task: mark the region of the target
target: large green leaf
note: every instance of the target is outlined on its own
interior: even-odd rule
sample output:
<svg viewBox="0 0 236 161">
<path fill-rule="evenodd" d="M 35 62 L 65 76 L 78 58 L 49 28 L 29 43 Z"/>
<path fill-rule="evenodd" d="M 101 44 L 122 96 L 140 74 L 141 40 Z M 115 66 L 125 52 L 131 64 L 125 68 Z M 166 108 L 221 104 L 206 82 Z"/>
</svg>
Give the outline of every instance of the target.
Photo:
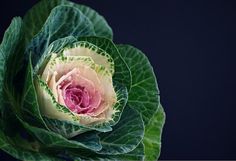
<svg viewBox="0 0 236 161">
<path fill-rule="evenodd" d="M 150 120 L 156 112 L 160 101 L 159 92 L 155 75 L 153 71 L 153 69 L 147 57 L 139 50 L 131 46 L 127 45 L 117 45 L 118 48 L 122 57 L 128 65 L 131 72 L 132 78 L 131 88 L 129 92 L 129 95 L 128 104 L 135 109 L 141 113 L 145 124 L 146 126 Z"/>
<path fill-rule="evenodd" d="M 1 117 L 2 125 L 0 129 L 0 131 L 2 131 L 6 134 L 10 136 L 14 136 L 18 133 L 20 124 L 16 117 L 15 116 L 14 112 L 12 112 L 12 109 L 8 107 L 10 106 L 5 105 L 7 106 L 3 106 L 1 110 Z"/>
<path fill-rule="evenodd" d="M 34 85 L 33 75 L 33 71 L 31 61 L 31 57 L 30 59 L 26 73 L 25 85 L 22 99 L 23 101 L 22 108 L 21 112 L 23 113 L 23 117 L 28 121 L 29 121 L 35 125 L 41 127 L 47 127 L 40 113 L 38 102 L 37 95 Z"/>
<path fill-rule="evenodd" d="M 113 36 L 113 34 L 112 30 L 104 18 L 100 15 L 94 10 L 89 7 L 82 5 L 75 4 L 75 8 L 76 7 L 81 10 L 82 13 L 90 19 L 94 26 L 94 31 L 95 29 L 96 36 L 103 37 L 107 38 L 112 40 Z"/>
<path fill-rule="evenodd" d="M 28 32 L 26 36 L 26 40 L 29 41 L 40 31 L 49 15 L 52 9 L 59 5 L 69 5 L 74 7 L 78 9 L 87 17 L 88 17 L 93 24 L 95 32 L 97 36 L 106 37 L 112 39 L 113 34 L 111 29 L 104 18 L 101 16 L 94 10 L 86 6 L 73 3 L 66 0 L 49 0 L 51 1 L 46 0 L 42 0 L 39 2 L 34 6 L 28 12 L 24 17 L 24 21 L 25 25 L 28 30 Z"/>
<path fill-rule="evenodd" d="M 66 155 L 73 159 L 77 161 L 84 161 L 82 160 L 91 161 L 122 161 L 120 160 L 129 161 L 139 161 L 144 160 L 144 146 L 142 142 L 135 148 L 135 149 L 128 153 L 123 154 L 111 155 L 96 154 L 92 152 L 84 152 L 83 155 L 77 153 L 73 151 L 67 151 Z"/>
<path fill-rule="evenodd" d="M 70 138 L 82 133 L 92 130 L 92 127 L 91 129 L 77 123 L 76 122 L 68 121 L 61 120 L 44 117 L 44 119 L 47 125 L 50 129 L 51 130 L 65 137 L 66 138 Z M 100 130 L 105 132 L 113 130 L 110 128 L 112 127 L 105 127 L 102 129 L 97 129 L 95 130 Z"/>
<path fill-rule="evenodd" d="M 10 137 L 5 134 L 0 130 L 0 149 L 2 149 L 4 151 L 17 159 L 23 160 L 38 161 L 60 161 L 60 159 L 39 151 L 39 150 L 38 146 L 36 142 L 31 142 L 31 143 L 21 137 Z"/>
<path fill-rule="evenodd" d="M 20 83 L 19 79 L 15 82 L 15 77 L 19 71 L 22 65 L 22 57 L 24 46 L 22 39 L 24 34 L 24 30 L 23 25 L 21 18 L 18 17 L 13 19 L 9 27 L 5 32 L 4 37 L 0 46 L 0 111 L 1 115 L 0 116 L 2 124 L 0 131 L 5 133 L 11 136 L 15 136 L 19 128 L 19 123 L 16 118 L 14 113 L 20 113 L 20 97 L 18 89 Z M 1 146 L 0 149 L 4 149 Z"/>
<path fill-rule="evenodd" d="M 8 101 L 10 105 L 15 104 L 15 101 L 12 101 L 13 98 L 16 97 L 15 92 L 13 87 L 14 83 L 14 77 L 18 71 L 20 67 L 21 63 L 20 60 L 22 60 L 20 52 L 22 48 L 20 46 L 24 47 L 25 46 L 21 42 L 23 35 L 23 27 L 21 18 L 18 17 L 13 19 L 9 27 L 6 31 L 3 38 L 2 42 L 0 46 L 0 109 L 6 101 Z M 6 96 L 7 94 L 7 98 L 6 100 Z"/>
<path fill-rule="evenodd" d="M 115 155 L 111 155 L 109 158 L 109 160 L 118 160 L 116 161 L 123 160 L 140 160 L 138 161 L 144 160 L 144 146 L 142 142 L 134 149 L 134 150 L 130 152 L 125 154 Z M 102 158 L 101 159 L 102 161 Z"/>
<path fill-rule="evenodd" d="M 22 46 L 25 44 L 21 44 L 21 41 L 23 37 L 23 26 L 22 19 L 19 17 L 17 17 L 13 19 L 10 25 L 6 31 L 4 35 L 3 39 L 0 45 L 0 68 L 1 82 L 2 82 L 4 77 L 6 68 L 10 68 L 6 66 L 6 64 L 9 60 L 7 59 L 12 57 L 11 56 L 17 53 L 18 54 L 20 48 L 19 45 L 23 45 Z M 18 55 L 14 55 L 17 57 L 18 57 Z M 13 65 L 15 64 L 10 64 Z"/>
<path fill-rule="evenodd" d="M 117 83 L 114 84 L 114 85 L 117 96 L 117 102 L 114 107 L 115 110 L 117 111 L 113 117 L 113 120 L 106 122 L 102 124 L 92 125 L 87 125 L 87 126 L 79 124 L 78 122 L 66 121 L 59 120 L 55 119 L 51 119 L 46 117 L 44 119 L 51 130 L 62 135 L 63 136 L 67 138 L 70 138 L 79 134 L 84 133 L 84 132 L 93 130 L 101 132 L 107 132 L 112 130 L 111 126 L 113 126 L 119 121 L 120 117 L 128 99 L 127 90 L 125 87 Z"/>
<path fill-rule="evenodd" d="M 28 11 L 24 17 L 23 21 L 28 32 L 27 33 L 25 36 L 26 42 L 30 42 L 34 36 L 38 33 L 39 33 L 47 19 L 50 14 L 52 9 L 61 4 L 64 4 L 68 1 L 64 0 L 49 0 L 51 1 L 45 0 L 41 0 Z"/>
<path fill-rule="evenodd" d="M 92 139 L 87 139 L 87 143 L 85 145 L 85 139 L 82 143 L 78 140 L 69 140 L 60 135 L 50 131 L 48 131 L 44 129 L 35 127 L 30 125 L 19 118 L 19 119 L 24 127 L 25 128 L 38 139 L 42 143 L 47 147 L 60 148 L 64 148 L 85 149 L 89 149 L 94 151 L 98 151 L 102 148 L 100 144 L 98 136 L 96 139 L 90 140 Z"/>
<path fill-rule="evenodd" d="M 161 149 L 161 141 L 162 131 L 165 121 L 165 115 L 163 107 L 162 108 L 161 104 L 157 112 L 151 120 L 148 126 L 145 127 L 145 133 L 143 143 L 144 141 L 145 149 L 145 160 L 150 161 L 156 161 L 159 157 Z"/>
<path fill-rule="evenodd" d="M 84 41 L 86 41 L 93 44 L 97 46 L 105 51 L 113 58 L 115 66 L 115 73 L 113 77 L 114 80 L 126 86 L 128 90 L 130 90 L 131 84 L 131 71 L 130 71 L 128 66 L 124 60 L 122 55 L 121 55 L 113 42 L 108 39 L 104 38 L 96 37 L 91 36 L 93 37 L 83 37 L 79 38 L 79 40 Z"/>
<path fill-rule="evenodd" d="M 29 45 L 27 49 L 28 54 L 32 52 L 32 62 L 33 66 L 37 63 L 39 59 L 45 50 L 50 44 L 52 42 L 55 40 L 68 36 L 73 36 L 77 37 L 84 36 L 88 36 L 95 35 L 94 31 L 93 26 L 90 20 L 81 13 L 81 11 L 73 7 L 60 5 L 60 6 L 55 7 L 51 12 L 40 32 L 33 38 Z"/>
<path fill-rule="evenodd" d="M 139 161 L 144 160 L 144 146 L 142 142 L 134 149 L 134 150 L 130 152 L 125 154 L 115 155 L 111 156 L 110 159 L 112 160 L 114 159 L 118 161 L 121 160 L 126 160 L 135 161 Z"/>
<path fill-rule="evenodd" d="M 127 106 L 124 110 L 121 118 L 117 125 L 113 127 L 113 131 L 105 133 L 101 133 L 99 134 L 102 147 L 102 150 L 97 152 L 99 154 L 113 155 L 122 154 L 130 152 L 136 148 L 142 140 L 144 135 L 144 126 L 141 115 L 135 110 Z"/>
</svg>

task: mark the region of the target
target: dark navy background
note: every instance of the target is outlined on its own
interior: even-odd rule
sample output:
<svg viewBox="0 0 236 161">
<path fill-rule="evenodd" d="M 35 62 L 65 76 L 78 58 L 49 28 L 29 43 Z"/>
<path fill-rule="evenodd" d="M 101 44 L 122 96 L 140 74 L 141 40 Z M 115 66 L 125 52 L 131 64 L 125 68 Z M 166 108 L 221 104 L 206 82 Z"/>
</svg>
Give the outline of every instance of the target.
<svg viewBox="0 0 236 161">
<path fill-rule="evenodd" d="M 118 0 L 114 1 L 96 0 L 84 0 L 82 1 L 76 0 L 81 3 L 86 4 L 95 9 L 105 17 L 113 29 L 114 33 L 114 39 L 116 43 L 126 43 L 131 44 L 141 49 L 149 58 L 157 75 L 159 85 L 161 92 L 161 100 L 166 112 L 167 117 L 163 135 L 161 159 L 236 159 L 236 48 L 235 42 L 236 36 L 236 4 L 231 1 L 222 0 L 204 1 L 197 0 L 193 1 L 175 0 L 149 0 L 144 1 L 132 0 Z M 2 37 L 4 31 L 10 23 L 13 16 L 23 16 L 26 11 L 36 2 L 36 0 L 26 1 L 18 1 L 8 0 L 6 1 L 0 1 L 0 36 Z M 3 161 L 11 158 L 1 152 L 1 158 Z"/>
</svg>

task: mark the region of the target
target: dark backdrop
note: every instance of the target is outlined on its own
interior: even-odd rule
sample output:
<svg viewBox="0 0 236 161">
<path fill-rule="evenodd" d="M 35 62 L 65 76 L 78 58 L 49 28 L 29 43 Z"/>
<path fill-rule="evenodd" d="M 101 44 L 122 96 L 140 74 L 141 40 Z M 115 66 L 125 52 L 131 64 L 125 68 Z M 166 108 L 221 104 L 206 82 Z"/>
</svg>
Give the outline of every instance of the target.
<svg viewBox="0 0 236 161">
<path fill-rule="evenodd" d="M 113 29 L 114 33 L 114 39 L 116 43 L 129 43 L 141 49 L 149 57 L 157 76 L 159 85 L 161 92 L 161 100 L 166 112 L 167 117 L 163 135 L 161 159 L 236 159 L 236 94 L 236 55 L 235 57 L 236 5 L 231 1 L 220 0 L 209 1 L 165 0 L 161 1 L 155 0 L 150 1 L 124 0 L 109 1 L 101 0 L 84 0 L 82 1 L 76 0 L 81 3 L 86 4 L 95 9 L 105 17 Z M 0 36 L 2 37 L 4 31 L 10 23 L 13 16 L 23 16 L 26 11 L 37 1 L 35 0 L 27 1 L 6 0 L 8 1 L 0 1 Z M 1 153 L 1 158 L 10 158 L 2 153 Z"/>
</svg>

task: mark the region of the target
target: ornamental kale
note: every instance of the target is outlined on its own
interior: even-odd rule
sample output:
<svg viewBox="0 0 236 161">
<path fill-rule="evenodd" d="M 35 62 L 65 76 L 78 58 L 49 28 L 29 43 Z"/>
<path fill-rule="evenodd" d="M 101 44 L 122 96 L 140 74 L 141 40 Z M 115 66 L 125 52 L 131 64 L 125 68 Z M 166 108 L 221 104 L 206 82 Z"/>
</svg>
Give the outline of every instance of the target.
<svg viewBox="0 0 236 161">
<path fill-rule="evenodd" d="M 73 3 L 66 0 L 42 0 L 31 9 L 23 18 L 15 17 L 4 35 L 0 48 L 0 148 L 15 158 L 21 160 L 41 161 L 78 160 L 156 160 L 160 155 L 162 129 L 165 121 L 165 114 L 160 102 L 159 91 L 153 69 L 146 56 L 139 50 L 129 45 L 117 45 L 112 41 L 113 35 L 112 31 L 105 19 L 92 9 L 86 6 Z"/>
</svg>

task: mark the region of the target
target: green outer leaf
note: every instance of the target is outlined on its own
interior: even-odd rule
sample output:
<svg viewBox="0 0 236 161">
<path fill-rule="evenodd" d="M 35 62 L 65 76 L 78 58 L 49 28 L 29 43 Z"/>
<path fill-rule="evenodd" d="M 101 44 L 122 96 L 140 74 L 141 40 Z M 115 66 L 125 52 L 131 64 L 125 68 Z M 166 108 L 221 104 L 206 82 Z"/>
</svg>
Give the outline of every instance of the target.
<svg viewBox="0 0 236 161">
<path fill-rule="evenodd" d="M 117 94 L 117 98 L 118 102 L 117 103 L 114 107 L 115 110 L 117 111 L 113 117 L 113 120 L 100 124 L 95 125 L 87 126 L 82 125 L 77 122 L 68 121 L 64 121 L 55 119 L 51 119 L 46 117 L 44 119 L 51 130 L 67 138 L 70 138 L 79 134 L 83 133 L 87 131 L 95 130 L 101 132 L 107 132 L 112 130 L 111 126 L 114 126 L 120 119 L 120 117 L 128 99 L 128 96 L 127 89 L 123 86 L 118 83 L 114 83 L 115 90 Z"/>
<path fill-rule="evenodd" d="M 122 84 L 127 87 L 128 91 L 130 90 L 132 80 L 131 75 L 131 71 L 130 71 L 128 66 L 124 60 L 123 57 L 123 55 L 121 55 L 113 42 L 108 39 L 99 37 L 92 36 L 90 37 L 80 37 L 79 40 L 82 41 L 86 41 L 91 43 L 106 51 L 112 57 L 114 61 L 115 67 L 115 73 L 113 77 L 113 80 L 118 82 Z"/>
<path fill-rule="evenodd" d="M 144 160 L 144 146 L 142 142 L 134 149 L 134 150 L 128 153 L 115 155 L 109 155 L 95 154 L 91 152 L 83 153 L 83 155 L 81 155 L 72 151 L 67 151 L 67 155 L 74 159 L 74 160 L 79 161 L 85 160 L 88 161 L 123 161 L 139 161 Z"/>
<path fill-rule="evenodd" d="M 27 49 L 28 54 L 32 52 L 32 63 L 34 67 L 36 63 L 37 63 L 44 51 L 48 48 L 49 44 L 55 40 L 68 36 L 73 36 L 77 37 L 84 36 L 88 36 L 95 35 L 94 31 L 93 26 L 90 20 L 86 17 L 77 9 L 73 7 L 68 6 L 64 6 L 60 5 L 62 6 L 55 7 L 50 14 L 41 30 L 32 40 L 29 45 Z"/>
<path fill-rule="evenodd" d="M 75 8 L 76 6 L 84 15 L 88 17 L 93 24 L 94 25 L 94 29 L 96 34 L 96 36 L 103 37 L 107 38 L 112 40 L 113 38 L 113 32 L 111 28 L 106 21 L 103 16 L 100 15 L 94 10 L 89 7 L 82 5 L 75 4 Z"/>
<path fill-rule="evenodd" d="M 156 161 L 159 157 L 161 149 L 161 141 L 162 131 L 165 121 L 165 113 L 163 108 L 160 103 L 160 106 L 157 112 L 151 120 L 148 126 L 145 127 L 145 133 L 143 141 L 145 146 L 145 160 L 150 161 Z"/>
<path fill-rule="evenodd" d="M 113 127 L 113 131 L 105 133 L 101 133 L 99 134 L 102 147 L 102 150 L 95 153 L 102 154 L 113 155 L 122 154 L 130 152 L 136 148 L 142 140 L 144 135 L 144 126 L 142 118 L 140 114 L 135 110 L 127 106 L 124 110 L 121 118 L 117 125 Z"/>
<path fill-rule="evenodd" d="M 96 132 L 92 131 L 91 132 L 87 132 L 79 135 L 73 138 L 72 140 L 74 140 L 78 142 L 82 143 L 88 146 L 89 148 L 89 146 L 92 147 L 94 146 L 101 147 L 100 143 L 100 139 Z"/>
<path fill-rule="evenodd" d="M 18 70 L 17 62 L 16 64 L 12 64 L 14 62 L 9 62 L 9 60 L 14 60 L 18 58 L 18 56 L 13 56 L 13 54 L 18 54 L 19 44 L 21 43 L 23 31 L 22 30 L 22 22 L 21 18 L 17 17 L 13 19 L 10 25 L 6 31 L 3 38 L 2 42 L 0 46 L 0 110 L 5 100 L 4 101 L 3 91 L 5 87 L 5 90 L 11 90 L 12 87 L 7 86 L 7 88 L 4 84 L 4 81 L 11 85 L 12 85 L 13 78 Z M 15 67 L 17 68 L 12 68 L 12 65 Z M 11 92 L 9 91 L 4 91 L 7 92 Z"/>
<path fill-rule="evenodd" d="M 112 161 L 114 157 L 116 160 L 116 157 L 118 161 L 120 160 L 124 160 L 137 161 L 144 160 L 144 146 L 142 141 L 134 150 L 128 153 L 114 156 L 111 157 Z"/>
<path fill-rule="evenodd" d="M 16 117 L 15 116 L 14 112 L 12 112 L 12 109 L 7 105 L 3 106 L 2 105 L 1 111 L 2 115 L 1 116 L 2 126 L 0 127 L 0 131 L 4 131 L 5 134 L 10 136 L 14 136 L 18 133 L 20 124 Z"/>
<path fill-rule="evenodd" d="M 129 94 L 128 105 L 129 105 L 134 108 L 142 114 L 142 117 L 144 121 L 145 125 L 147 125 L 150 120 L 156 112 L 160 101 L 159 92 L 155 75 L 153 71 L 153 69 L 147 57 L 139 50 L 131 46 L 127 45 L 116 45 L 119 50 L 121 55 L 124 59 L 125 61 L 128 65 L 131 72 L 132 77 L 132 81 L 131 88 L 129 92 Z"/>
<path fill-rule="evenodd" d="M 28 32 L 27 33 L 25 36 L 26 42 L 30 42 L 35 35 L 40 32 L 40 31 L 50 14 L 52 9 L 57 6 L 61 4 L 64 4 L 68 1 L 64 0 L 41 0 L 28 11 L 24 17 L 23 22 L 24 20 L 25 27 Z"/>
<path fill-rule="evenodd" d="M 22 98 L 23 102 L 22 111 L 20 112 L 24 112 L 23 116 L 31 116 L 31 118 L 26 118 L 26 120 L 29 119 L 34 119 L 30 122 L 33 123 L 34 123 L 34 125 L 42 127 L 47 127 L 41 115 L 39 108 L 37 96 L 35 86 L 34 88 L 33 71 L 31 62 L 31 58 L 28 60 L 30 60 L 28 66 L 26 75 L 24 92 L 23 99 Z M 29 121 L 31 120 L 27 120 Z"/>
<path fill-rule="evenodd" d="M 61 135 L 66 138 L 70 138 L 82 133 L 86 132 L 90 130 L 91 130 L 77 123 L 71 121 L 67 121 L 55 119 L 51 119 L 51 118 L 44 117 L 44 119 L 47 125 L 52 131 Z M 112 130 L 111 128 L 107 130 L 109 131 Z"/>
<path fill-rule="evenodd" d="M 31 8 L 24 17 L 24 21 L 25 25 L 28 30 L 28 32 L 26 36 L 26 41 L 29 42 L 41 29 L 53 8 L 59 5 L 69 5 L 79 9 L 86 17 L 88 17 L 93 24 L 96 35 L 103 37 L 106 37 L 112 39 L 113 35 L 112 30 L 107 23 L 105 19 L 101 16 L 94 10 L 86 6 L 73 3 L 66 0 L 49 0 L 51 1 L 45 0 L 41 0 L 41 1 Z"/>
<path fill-rule="evenodd" d="M 25 128 L 29 131 L 39 140 L 48 147 L 59 148 L 64 148 L 85 149 L 89 149 L 94 151 L 98 151 L 102 148 L 99 142 L 96 144 L 85 144 L 81 142 L 74 140 L 69 140 L 65 138 L 60 135 L 50 131 L 45 130 L 40 128 L 34 127 L 25 122 L 19 118 L 18 118 L 21 122 L 24 127 Z"/>
<path fill-rule="evenodd" d="M 24 49 L 24 43 L 21 41 L 24 35 L 24 31 L 23 24 L 21 18 L 17 17 L 12 20 L 10 25 L 6 31 L 2 42 L 0 46 L 0 113 L 1 113 L 0 117 L 3 124 L 0 129 L 2 131 L 11 136 L 14 136 L 18 130 L 18 125 L 19 125 L 18 121 L 15 117 L 15 113 L 20 113 L 20 107 L 19 103 L 21 98 L 18 91 L 20 82 L 19 79 L 15 82 L 15 77 L 19 71 L 22 66 L 22 59 L 23 55 L 22 49 Z"/>
<path fill-rule="evenodd" d="M 22 139 L 21 141 L 19 137 L 13 144 L 13 138 L 11 138 L 7 136 L 0 130 L 0 149 L 2 149 L 4 151 L 17 159 L 23 160 L 34 161 L 62 161 L 58 158 L 56 158 L 49 155 L 33 151 L 32 151 L 25 149 L 25 144 L 24 147 L 21 147 L 24 145 L 19 145 L 22 144 Z"/>
<path fill-rule="evenodd" d="M 19 113 L 18 109 L 20 102 L 17 89 L 16 90 L 17 85 L 14 81 L 16 75 L 19 71 L 22 66 L 22 60 L 23 56 L 24 44 L 22 40 L 24 33 L 23 27 L 22 26 L 22 22 L 21 18 L 14 18 L 10 26 L 5 33 L 2 43 L 0 46 L 0 83 L 1 89 L 0 87 L 1 92 L 0 96 L 1 108 L 2 106 L 1 112 L 5 111 L 4 112 L 3 120 L 1 120 L 0 141 L 0 149 L 1 149 L 14 157 L 18 159 L 25 160 L 60 160 L 45 154 L 41 154 L 34 151 L 30 148 L 30 144 L 25 141 L 21 138 L 16 136 L 19 129 L 18 124 L 14 118 L 17 117 L 13 114 Z M 7 129 L 3 126 L 8 126 L 12 133 L 9 134 L 15 137 L 10 137 L 6 135 Z M 3 107 L 3 102 L 5 104 Z"/>
<path fill-rule="evenodd" d="M 94 130 L 102 132 L 107 132 L 112 130 L 113 129 L 109 126 L 105 126 L 97 127 L 96 126 L 86 127 L 75 122 L 70 121 L 66 121 L 54 119 L 49 118 L 45 117 L 44 118 L 49 128 L 56 133 L 57 133 L 67 138 L 70 138 L 78 135 L 88 131 Z"/>
<path fill-rule="evenodd" d="M 6 31 L 5 31 L 3 39 L 0 45 L 0 49 L 1 55 L 0 53 L 1 67 L 4 67 L 4 65 L 2 65 L 2 63 L 4 63 L 6 62 L 8 57 L 16 51 L 19 44 L 22 38 L 22 19 L 19 17 L 14 17 L 10 25 Z M 1 68 L 1 72 L 5 71 Z"/>
</svg>

